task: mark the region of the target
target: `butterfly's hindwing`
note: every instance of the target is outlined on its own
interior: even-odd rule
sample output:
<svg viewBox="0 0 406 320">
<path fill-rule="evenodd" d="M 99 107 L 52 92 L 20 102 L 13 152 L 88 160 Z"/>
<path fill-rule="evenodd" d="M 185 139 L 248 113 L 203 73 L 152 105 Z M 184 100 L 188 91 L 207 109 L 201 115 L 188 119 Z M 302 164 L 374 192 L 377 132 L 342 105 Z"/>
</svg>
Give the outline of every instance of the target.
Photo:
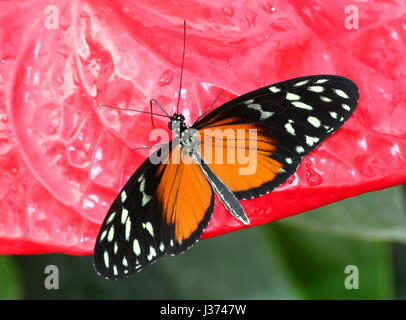
<svg viewBox="0 0 406 320">
<path fill-rule="evenodd" d="M 137 170 L 127 182 L 113 203 L 101 227 L 96 241 L 94 253 L 94 262 L 97 272 L 108 279 L 120 279 L 140 270 L 144 267 L 151 264 L 165 254 L 176 255 L 185 251 L 199 239 L 211 216 L 214 204 L 214 196 L 211 188 L 197 164 L 171 163 L 152 164 L 149 157 Z M 168 154 L 169 162 L 171 162 L 172 150 Z M 200 189 L 201 193 L 195 193 L 196 189 Z M 194 179 L 191 183 L 188 179 Z"/>
<path fill-rule="evenodd" d="M 246 199 L 255 197 L 268 193 L 288 179 L 296 170 L 302 158 L 338 129 L 350 117 L 358 102 L 358 89 L 352 81 L 339 76 L 319 75 L 293 79 L 278 83 L 253 91 L 228 102 L 214 110 L 197 122 L 192 126 L 202 132 L 206 129 L 221 128 L 241 128 L 248 125 L 257 128 L 260 137 L 268 144 L 266 153 L 258 154 L 258 172 L 250 176 L 242 176 L 235 174 L 236 170 L 231 170 L 232 166 L 228 166 L 212 164 L 213 171 L 226 183 L 239 199 Z M 259 175 L 265 179 L 258 179 Z"/>
</svg>

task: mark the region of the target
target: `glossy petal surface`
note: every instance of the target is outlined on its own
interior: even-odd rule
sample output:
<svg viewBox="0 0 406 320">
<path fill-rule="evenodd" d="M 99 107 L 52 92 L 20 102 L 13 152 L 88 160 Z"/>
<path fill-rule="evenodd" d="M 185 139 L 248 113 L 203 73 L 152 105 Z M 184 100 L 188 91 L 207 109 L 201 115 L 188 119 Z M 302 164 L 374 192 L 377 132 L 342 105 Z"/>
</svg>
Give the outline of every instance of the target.
<svg viewBox="0 0 406 320">
<path fill-rule="evenodd" d="M 132 151 L 135 146 L 149 145 L 148 134 L 152 128 L 148 116 L 137 113 L 103 109 L 97 106 L 101 103 L 149 110 L 149 98 L 155 98 L 171 112 L 175 111 L 183 37 L 183 18 L 188 22 L 187 49 L 180 109 L 190 123 L 208 107 L 221 88 L 225 90 L 217 104 L 257 88 L 290 78 L 313 74 L 338 74 L 354 80 L 360 88 L 360 104 L 354 115 L 341 129 L 307 157 L 291 179 L 272 193 L 260 198 L 242 202 L 253 225 L 263 224 L 311 209 L 343 198 L 405 182 L 406 132 L 406 61 L 404 57 L 406 38 L 406 8 L 402 1 L 263 1 L 200 1 L 77 1 L 32 1 L 9 1 L 0 3 L 0 207 L 0 253 L 15 254 L 19 253 L 60 252 L 75 254 L 90 254 L 101 222 L 110 204 L 121 187 L 149 153 Z M 210 237 L 242 228 L 241 223 L 228 215 L 218 202 L 215 211 L 203 237 Z M 354 14 L 358 9 L 359 29 L 347 29 L 354 24 Z M 159 118 L 155 118 L 156 125 L 164 129 L 168 125 Z"/>
</svg>

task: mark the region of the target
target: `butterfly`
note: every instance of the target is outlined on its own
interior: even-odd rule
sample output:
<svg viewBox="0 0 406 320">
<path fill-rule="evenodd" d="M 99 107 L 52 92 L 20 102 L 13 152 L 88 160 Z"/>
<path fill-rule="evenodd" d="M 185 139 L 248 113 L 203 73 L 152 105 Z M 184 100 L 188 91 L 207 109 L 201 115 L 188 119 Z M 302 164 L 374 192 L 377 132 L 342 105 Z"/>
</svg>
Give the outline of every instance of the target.
<svg viewBox="0 0 406 320">
<path fill-rule="evenodd" d="M 176 112 L 169 118 L 169 126 L 174 132 L 174 139 L 151 154 L 135 172 L 124 186 L 112 204 L 102 224 L 96 241 L 94 253 L 94 263 L 97 273 L 109 279 L 120 279 L 139 271 L 165 255 L 177 255 L 185 251 L 196 243 L 207 226 L 212 215 L 215 201 L 214 193 L 231 214 L 242 223 L 248 225 L 250 221 L 239 200 L 255 198 L 268 193 L 286 181 L 296 170 L 304 157 L 342 126 L 354 111 L 358 103 L 358 89 L 354 82 L 344 77 L 332 75 L 312 75 L 288 80 L 264 87 L 240 96 L 201 116 L 188 128 L 184 116 Z M 246 165 L 239 162 L 209 161 L 207 154 L 215 155 L 222 151 L 221 161 L 230 149 L 251 153 L 255 159 L 256 168 L 252 174 L 240 174 Z M 230 138 L 213 134 L 216 129 L 232 132 L 243 131 L 241 136 L 235 135 Z M 251 129 L 257 134 L 253 138 L 248 133 Z M 151 160 L 156 158 L 163 160 L 159 162 Z M 229 145 L 225 142 L 235 142 Z"/>
</svg>

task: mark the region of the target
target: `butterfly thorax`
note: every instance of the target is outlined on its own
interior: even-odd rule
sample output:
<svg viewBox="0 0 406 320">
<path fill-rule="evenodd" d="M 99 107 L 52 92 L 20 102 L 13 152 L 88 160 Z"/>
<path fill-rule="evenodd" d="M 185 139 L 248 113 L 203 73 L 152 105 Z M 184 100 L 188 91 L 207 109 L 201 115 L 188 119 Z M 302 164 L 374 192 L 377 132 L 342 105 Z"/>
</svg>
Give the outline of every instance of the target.
<svg viewBox="0 0 406 320">
<path fill-rule="evenodd" d="M 190 154 L 192 154 L 195 148 L 197 140 L 195 135 L 196 131 L 195 129 L 189 127 L 185 124 L 185 120 L 184 115 L 175 113 L 170 119 L 168 126 L 175 134 L 175 138 L 174 140 L 179 142 L 183 149 Z"/>
</svg>

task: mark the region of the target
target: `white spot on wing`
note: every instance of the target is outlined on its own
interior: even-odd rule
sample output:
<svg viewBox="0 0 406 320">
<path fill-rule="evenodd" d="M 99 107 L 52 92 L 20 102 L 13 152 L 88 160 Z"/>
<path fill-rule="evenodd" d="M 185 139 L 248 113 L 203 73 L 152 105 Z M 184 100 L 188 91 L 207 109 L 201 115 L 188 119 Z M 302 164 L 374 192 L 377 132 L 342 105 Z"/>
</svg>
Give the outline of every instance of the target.
<svg viewBox="0 0 406 320">
<path fill-rule="evenodd" d="M 143 175 L 142 175 L 138 178 L 138 182 L 140 182 L 140 186 L 139 189 L 143 196 L 142 199 L 142 203 L 141 203 L 143 207 L 147 204 L 148 204 L 152 197 L 145 193 L 145 179 Z"/>
<path fill-rule="evenodd" d="M 140 249 L 139 243 L 137 239 L 134 239 L 133 244 L 133 251 L 135 255 L 136 253 L 136 256 L 139 256 L 141 252 L 141 247 Z"/>
<path fill-rule="evenodd" d="M 126 241 L 129 241 L 131 228 L 131 220 L 129 219 L 127 219 L 125 226 L 125 237 Z"/>
<path fill-rule="evenodd" d="M 148 229 L 146 230 L 151 234 L 149 235 L 154 236 L 153 227 L 151 223 L 149 222 L 145 223 L 142 224 L 142 225 L 144 229 Z"/>
<path fill-rule="evenodd" d="M 292 102 L 291 102 L 295 107 L 304 109 L 309 110 L 313 110 L 313 108 L 309 105 L 299 101 L 294 101 Z"/>
<path fill-rule="evenodd" d="M 325 96 L 320 96 L 320 99 L 325 102 L 332 102 L 332 99 L 329 98 Z"/>
<path fill-rule="evenodd" d="M 337 113 L 335 112 L 330 112 L 331 117 L 335 119 L 337 119 Z"/>
<path fill-rule="evenodd" d="M 104 251 L 104 256 L 103 254 L 104 259 L 104 263 L 107 269 L 108 267 L 109 269 L 109 256 L 107 251 L 108 250 Z"/>
<path fill-rule="evenodd" d="M 164 244 L 165 243 L 161 242 L 159 248 L 159 249 L 162 253 L 164 250 Z"/>
<path fill-rule="evenodd" d="M 147 257 L 148 261 L 150 261 L 156 256 L 156 252 L 154 248 L 151 246 L 150 247 L 150 251 L 148 256 Z"/>
<path fill-rule="evenodd" d="M 319 119 L 313 116 L 309 116 L 307 119 L 307 121 L 315 127 L 318 128 L 321 126 L 321 123 Z"/>
<path fill-rule="evenodd" d="M 270 86 L 272 87 L 269 87 L 269 90 L 274 93 L 276 93 L 282 91 L 278 88 L 274 86 Z"/>
<path fill-rule="evenodd" d="M 303 153 L 304 152 L 304 148 L 301 146 L 297 146 L 296 148 L 296 152 L 299 153 Z"/>
<path fill-rule="evenodd" d="M 297 95 L 289 92 L 287 92 L 286 97 L 286 99 L 291 101 L 294 100 L 299 100 L 300 98 L 301 97 Z"/>
<path fill-rule="evenodd" d="M 106 222 L 106 224 L 108 224 L 112 222 L 115 216 L 116 212 L 115 212 L 111 213 L 111 214 Z"/>
<path fill-rule="evenodd" d="M 320 79 L 315 82 L 318 84 L 324 83 L 330 80 L 327 79 Z"/>
<path fill-rule="evenodd" d="M 295 132 L 295 130 L 292 125 L 293 121 L 292 120 L 288 120 L 290 121 L 284 125 L 286 126 L 284 126 L 286 130 L 289 134 L 293 135 L 297 134 Z"/>
<path fill-rule="evenodd" d="M 343 90 L 339 89 L 334 89 L 334 92 L 339 96 L 344 98 L 349 99 L 349 97 Z"/>
<path fill-rule="evenodd" d="M 285 162 L 286 160 L 286 163 L 291 164 L 292 164 L 292 159 L 290 158 L 286 158 Z"/>
<path fill-rule="evenodd" d="M 124 208 L 122 208 L 121 222 L 123 225 L 126 221 L 128 216 L 128 210 Z"/>
<path fill-rule="evenodd" d="M 346 104 L 342 104 L 343 109 L 348 110 L 346 111 L 350 111 L 351 110 L 350 106 L 349 106 Z"/>
<path fill-rule="evenodd" d="M 311 86 L 307 88 L 308 90 L 313 92 L 320 93 L 324 91 L 324 87 L 320 86 Z"/>
<path fill-rule="evenodd" d="M 111 242 L 113 240 L 114 236 L 114 226 L 113 224 L 110 228 L 109 232 L 108 233 L 108 239 L 107 237 L 108 242 Z"/>
<path fill-rule="evenodd" d="M 124 257 L 122 261 L 123 266 L 128 267 L 128 263 L 126 257 Z"/>
<path fill-rule="evenodd" d="M 301 81 L 295 84 L 294 86 L 302 86 L 308 83 L 310 80 L 304 80 L 302 81 Z"/>
<path fill-rule="evenodd" d="M 121 193 L 121 199 L 122 203 L 124 203 L 127 197 L 125 190 L 124 189 Z"/>
<path fill-rule="evenodd" d="M 104 239 L 107 234 L 107 229 L 105 229 L 102 233 L 100 238 L 100 242 Z"/>
<path fill-rule="evenodd" d="M 308 136 L 306 134 L 306 143 L 308 146 L 312 146 L 319 141 L 319 138 L 318 137 L 314 137 Z"/>
<path fill-rule="evenodd" d="M 259 112 L 260 112 L 260 120 L 264 120 L 272 116 L 273 114 L 273 112 L 266 111 L 262 110 L 261 105 L 259 104 L 249 104 L 247 107 L 255 110 Z"/>
</svg>

